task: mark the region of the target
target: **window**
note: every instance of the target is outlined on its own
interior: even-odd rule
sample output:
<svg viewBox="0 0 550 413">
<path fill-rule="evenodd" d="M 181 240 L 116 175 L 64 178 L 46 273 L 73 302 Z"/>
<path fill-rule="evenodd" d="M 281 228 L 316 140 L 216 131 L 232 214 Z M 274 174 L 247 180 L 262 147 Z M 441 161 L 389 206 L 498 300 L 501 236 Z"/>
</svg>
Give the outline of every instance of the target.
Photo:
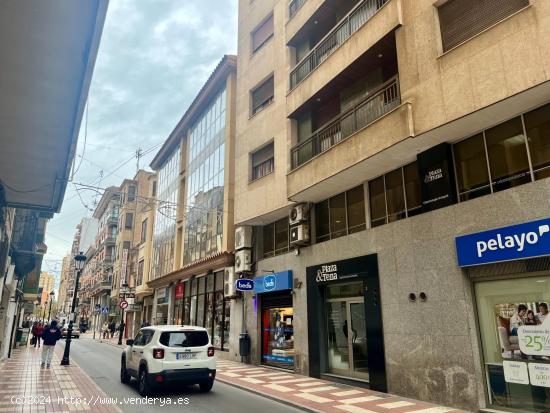
<svg viewBox="0 0 550 413">
<path fill-rule="evenodd" d="M 362 185 L 354 188 L 315 205 L 316 237 L 316 241 L 321 242 L 358 232 L 366 229 L 366 223 L 364 197 L 364 190 Z"/>
<path fill-rule="evenodd" d="M 140 260 L 138 263 L 138 269 L 136 281 L 136 285 L 139 286 L 143 283 L 144 264 L 144 260 Z"/>
<path fill-rule="evenodd" d="M 274 142 L 253 153 L 251 157 L 252 159 L 252 181 L 263 177 L 273 172 L 274 170 Z"/>
<path fill-rule="evenodd" d="M 421 191 L 416 161 L 401 168 L 397 169 L 369 182 L 369 196 L 370 204 L 371 226 L 374 227 L 415 215 L 421 212 Z"/>
<path fill-rule="evenodd" d="M 488 168 L 483 134 L 479 134 L 454 145 L 454 156 L 456 171 L 456 176 L 459 194 L 459 200 L 464 201 L 491 193 Z"/>
<path fill-rule="evenodd" d="M 263 227 L 263 257 L 265 258 L 283 254 L 289 252 L 289 225 L 288 216 L 282 219 Z"/>
<path fill-rule="evenodd" d="M 133 202 L 135 199 L 136 191 L 136 187 L 132 185 L 128 187 L 127 198 L 127 202 Z"/>
<path fill-rule="evenodd" d="M 443 46 L 443 50 L 447 51 L 478 34 L 521 9 L 529 5 L 529 0 L 450 0 L 438 7 L 440 26 Z"/>
<path fill-rule="evenodd" d="M 264 20 L 251 34 L 252 48 L 252 53 L 254 53 L 258 50 L 272 38 L 274 33 L 274 23 L 273 14 L 272 14 Z"/>
<path fill-rule="evenodd" d="M 147 238 L 147 228 L 148 220 L 146 217 L 146 219 L 142 221 L 141 230 L 141 237 L 140 241 L 141 243 L 145 243 Z"/>
<path fill-rule="evenodd" d="M 256 114 L 273 102 L 274 96 L 274 77 L 272 76 L 265 81 L 256 88 L 251 92 L 252 107 L 251 111 L 252 115 Z"/>
<path fill-rule="evenodd" d="M 152 196 L 155 197 L 156 197 L 157 191 L 157 181 L 153 181 L 152 184 Z"/>
<path fill-rule="evenodd" d="M 521 118 L 517 117 L 486 131 L 485 135 L 492 181 L 493 191 L 497 191 L 520 185 L 531 181 L 530 171 L 525 138 L 523 131 Z"/>
<path fill-rule="evenodd" d="M 524 117 L 526 132 L 531 158 L 533 170 L 536 179 L 540 179 L 550 177 L 550 104 L 548 104 L 527 114 Z"/>
<path fill-rule="evenodd" d="M 200 347 L 208 345 L 208 333 L 204 331 L 196 331 L 174 332 L 162 332 L 159 341 L 162 345 L 169 347 Z"/>
<path fill-rule="evenodd" d="M 125 217 L 125 221 L 124 228 L 127 229 L 132 229 L 133 223 L 133 213 L 126 213 Z"/>
</svg>

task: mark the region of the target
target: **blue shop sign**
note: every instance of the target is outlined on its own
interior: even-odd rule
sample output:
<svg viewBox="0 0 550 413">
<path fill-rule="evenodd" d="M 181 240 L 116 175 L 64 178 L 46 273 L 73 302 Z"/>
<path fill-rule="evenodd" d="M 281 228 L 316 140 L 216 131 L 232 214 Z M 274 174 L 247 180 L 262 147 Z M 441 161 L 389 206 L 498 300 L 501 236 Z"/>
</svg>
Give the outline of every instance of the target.
<svg viewBox="0 0 550 413">
<path fill-rule="evenodd" d="M 292 270 L 283 271 L 255 278 L 254 293 L 264 293 L 276 291 L 287 290 L 292 289 Z"/>
<path fill-rule="evenodd" d="M 537 257 L 550 255 L 550 218 L 530 222 L 462 236 L 455 238 L 459 266 L 461 267 L 499 262 Z"/>
<path fill-rule="evenodd" d="M 238 291 L 245 292 L 254 290 L 255 281 L 254 280 L 246 279 L 239 279 L 235 281 L 236 290 Z"/>
</svg>

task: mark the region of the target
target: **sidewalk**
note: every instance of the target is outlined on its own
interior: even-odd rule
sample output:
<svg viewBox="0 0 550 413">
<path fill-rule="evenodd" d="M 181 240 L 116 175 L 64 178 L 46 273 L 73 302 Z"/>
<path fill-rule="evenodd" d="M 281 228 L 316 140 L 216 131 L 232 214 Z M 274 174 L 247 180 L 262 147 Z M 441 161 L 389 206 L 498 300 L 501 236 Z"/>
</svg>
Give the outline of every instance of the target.
<svg viewBox="0 0 550 413">
<path fill-rule="evenodd" d="M 272 369 L 223 360 L 218 360 L 216 378 L 223 382 L 290 405 L 295 405 L 313 412 L 326 413 L 342 412 L 359 413 L 463 413 L 465 411 L 445 407 L 361 388 L 354 387 Z"/>
<path fill-rule="evenodd" d="M 51 369 L 40 369 L 40 360 L 42 348 L 26 347 L 19 349 L 13 350 L 11 358 L 0 363 L 0 412 L 19 413 L 45 413 L 49 412 L 64 413 L 79 411 L 91 411 L 101 413 L 121 413 L 120 409 L 116 405 L 101 404 L 101 399 L 108 399 L 107 395 L 84 373 L 72 359 L 69 366 L 61 366 L 60 362 L 63 355 L 63 346 L 58 344 L 55 349 Z"/>
</svg>

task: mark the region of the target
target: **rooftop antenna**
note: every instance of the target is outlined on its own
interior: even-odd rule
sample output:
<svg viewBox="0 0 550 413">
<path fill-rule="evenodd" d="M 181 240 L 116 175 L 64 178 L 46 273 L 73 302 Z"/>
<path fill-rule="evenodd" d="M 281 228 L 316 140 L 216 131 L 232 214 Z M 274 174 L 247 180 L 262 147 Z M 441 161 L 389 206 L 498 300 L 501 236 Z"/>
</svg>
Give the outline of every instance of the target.
<svg viewBox="0 0 550 413">
<path fill-rule="evenodd" d="M 138 147 L 138 148 L 135 153 L 136 161 L 137 166 L 136 173 L 139 172 L 140 166 L 140 159 L 143 155 L 143 151 L 141 147 Z"/>
</svg>

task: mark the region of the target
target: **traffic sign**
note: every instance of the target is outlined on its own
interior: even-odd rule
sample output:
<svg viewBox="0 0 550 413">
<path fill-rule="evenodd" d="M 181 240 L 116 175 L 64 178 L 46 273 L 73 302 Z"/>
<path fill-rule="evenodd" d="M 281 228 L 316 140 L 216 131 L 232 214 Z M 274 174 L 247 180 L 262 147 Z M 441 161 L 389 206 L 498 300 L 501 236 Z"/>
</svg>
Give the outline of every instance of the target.
<svg viewBox="0 0 550 413">
<path fill-rule="evenodd" d="M 240 279 L 236 280 L 235 285 L 237 291 L 252 291 L 254 288 L 254 280 L 248 279 Z"/>
<path fill-rule="evenodd" d="M 125 309 L 128 307 L 128 302 L 125 300 L 121 300 L 119 304 L 119 307 L 124 310 Z"/>
</svg>

